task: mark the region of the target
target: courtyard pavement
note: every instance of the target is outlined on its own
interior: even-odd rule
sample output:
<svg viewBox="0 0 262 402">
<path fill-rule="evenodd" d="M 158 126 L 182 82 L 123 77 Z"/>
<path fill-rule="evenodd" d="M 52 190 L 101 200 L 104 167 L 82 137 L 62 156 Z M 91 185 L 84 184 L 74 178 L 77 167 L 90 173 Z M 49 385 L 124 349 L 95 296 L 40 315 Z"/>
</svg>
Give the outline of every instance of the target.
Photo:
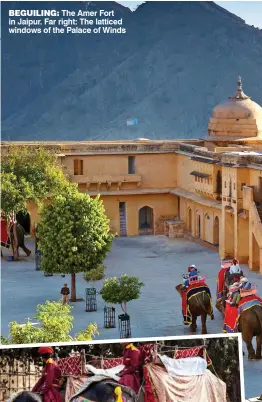
<svg viewBox="0 0 262 402">
<path fill-rule="evenodd" d="M 129 303 L 127 307 L 131 318 L 132 336 L 137 338 L 146 337 L 189 335 L 189 328 L 183 325 L 181 309 L 181 299 L 175 288 L 190 264 L 195 264 L 200 271 L 202 275 L 206 275 L 213 299 L 215 302 L 217 274 L 220 266 L 220 259 L 216 252 L 191 241 L 183 239 L 170 239 L 164 236 L 142 236 L 137 237 L 115 238 L 112 248 L 105 261 L 106 271 L 106 277 L 119 276 L 125 273 L 129 275 L 138 276 L 145 283 L 140 299 Z M 63 278 L 59 274 L 52 277 L 44 277 L 43 272 L 35 270 L 35 262 L 33 252 L 30 257 L 21 257 L 20 262 L 10 262 L 5 259 L 9 251 L 3 250 L 2 269 L 2 336 L 8 336 L 8 322 L 17 321 L 24 324 L 26 317 L 34 318 L 37 304 L 42 304 L 47 300 L 54 301 L 60 299 L 60 290 L 64 283 L 70 284 L 70 274 Z M 74 327 L 72 335 L 86 328 L 90 322 L 97 322 L 100 335 L 94 339 L 114 339 L 119 338 L 118 329 L 103 329 L 104 315 L 103 309 L 105 304 L 99 295 L 97 305 L 97 312 L 85 313 L 85 302 L 75 302 L 73 311 L 74 319 Z M 246 396 L 251 397 L 261 393 L 260 383 L 262 371 L 262 362 L 248 362 L 245 355 L 246 385 Z M 214 308 L 215 321 L 207 321 L 208 333 L 222 333 L 223 319 L 220 313 Z M 77 297 L 85 298 L 85 287 L 90 287 L 83 278 L 83 274 L 77 274 Z M 262 276 L 249 272 L 247 267 L 243 265 L 243 271 L 247 273 L 251 281 L 257 284 L 260 294 L 262 294 Z M 101 280 L 94 285 L 99 291 L 102 285 Z M 121 309 L 117 305 L 116 314 L 121 314 Z M 199 322 L 197 334 L 201 333 L 201 326 Z M 28 240 L 29 247 L 34 250 L 32 243 Z"/>
</svg>

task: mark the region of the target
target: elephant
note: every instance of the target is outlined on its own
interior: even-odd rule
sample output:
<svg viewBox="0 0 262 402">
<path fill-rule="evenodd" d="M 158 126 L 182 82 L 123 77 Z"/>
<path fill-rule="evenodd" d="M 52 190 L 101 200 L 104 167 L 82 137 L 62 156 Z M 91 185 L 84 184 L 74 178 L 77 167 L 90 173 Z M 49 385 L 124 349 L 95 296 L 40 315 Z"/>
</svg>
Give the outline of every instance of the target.
<svg viewBox="0 0 262 402">
<path fill-rule="evenodd" d="M 14 253 L 18 258 L 19 254 L 19 247 L 23 249 L 23 250 L 26 254 L 28 257 L 31 253 L 31 252 L 25 245 L 25 240 L 24 242 L 25 236 L 25 231 L 23 227 L 23 226 L 18 223 L 14 223 L 16 224 L 13 224 L 10 230 L 11 237 L 11 241 L 14 246 Z"/>
<path fill-rule="evenodd" d="M 191 297 L 188 303 L 189 303 L 189 308 L 192 318 L 192 323 L 190 327 L 191 332 L 196 332 L 197 324 L 196 326 L 197 317 L 201 316 L 202 328 L 202 334 L 207 334 L 207 330 L 206 323 L 207 315 L 210 315 L 213 321 L 214 317 L 212 311 L 212 305 L 211 300 L 208 294 L 204 291 L 202 291 L 202 292 L 192 296 Z M 181 296 L 182 298 L 182 294 L 184 286 L 181 284 L 176 286 L 176 289 Z"/>
<path fill-rule="evenodd" d="M 95 382 L 92 384 L 84 391 L 81 394 L 77 395 L 93 402 L 115 402 L 117 398 L 114 392 L 115 388 L 119 385 L 117 383 L 113 384 L 112 382 L 102 381 L 98 382 Z M 39 394 L 32 392 L 24 391 L 14 399 L 14 402 L 43 402 L 43 397 Z M 144 397 L 143 392 L 141 392 L 138 399 L 132 396 L 129 393 L 122 389 L 122 393 L 126 400 L 126 402 L 144 402 Z M 65 391 L 61 391 L 62 402 L 66 401 L 65 400 Z"/>
<path fill-rule="evenodd" d="M 239 330 L 242 334 L 243 340 L 246 344 L 248 352 L 248 357 L 250 360 L 255 359 L 261 359 L 262 339 L 262 306 L 256 305 L 242 312 L 241 312 L 238 323 Z M 252 342 L 253 337 L 256 337 L 257 347 L 255 352 L 253 347 Z"/>
</svg>

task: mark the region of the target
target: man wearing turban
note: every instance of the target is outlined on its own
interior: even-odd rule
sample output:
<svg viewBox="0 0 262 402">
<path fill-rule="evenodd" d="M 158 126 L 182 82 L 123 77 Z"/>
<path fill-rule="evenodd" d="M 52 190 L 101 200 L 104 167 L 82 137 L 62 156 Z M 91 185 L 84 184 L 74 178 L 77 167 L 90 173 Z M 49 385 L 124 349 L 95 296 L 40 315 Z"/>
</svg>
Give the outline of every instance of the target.
<svg viewBox="0 0 262 402">
<path fill-rule="evenodd" d="M 42 357 L 44 364 L 44 366 L 41 377 L 35 385 L 31 391 L 37 393 L 42 394 L 44 402 L 63 402 L 60 393 L 59 393 L 62 374 L 60 369 L 58 365 L 54 361 L 51 356 L 55 353 L 51 347 L 39 347 L 38 352 Z"/>
<path fill-rule="evenodd" d="M 140 350 L 135 347 L 132 343 L 123 343 L 124 350 L 123 357 L 124 358 L 123 363 L 125 367 L 119 374 L 121 378 L 119 382 L 122 385 L 129 387 L 138 393 L 141 385 L 141 372 L 142 368 L 141 361 L 141 354 Z"/>
</svg>

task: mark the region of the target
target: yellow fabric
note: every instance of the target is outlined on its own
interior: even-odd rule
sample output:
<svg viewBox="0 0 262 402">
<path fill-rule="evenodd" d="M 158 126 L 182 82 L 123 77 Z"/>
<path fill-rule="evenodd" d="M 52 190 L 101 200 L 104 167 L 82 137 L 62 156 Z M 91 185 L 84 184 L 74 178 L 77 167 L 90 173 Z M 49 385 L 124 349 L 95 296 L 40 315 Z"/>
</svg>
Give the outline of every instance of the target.
<svg viewBox="0 0 262 402">
<path fill-rule="evenodd" d="M 51 358 L 50 358 L 46 361 L 46 365 L 48 363 L 53 363 L 53 359 Z"/>
<path fill-rule="evenodd" d="M 131 349 L 133 351 L 137 350 L 136 346 L 135 348 L 134 345 L 132 343 L 128 345 L 127 344 L 126 349 Z"/>
<path fill-rule="evenodd" d="M 116 402 L 123 402 L 122 397 L 122 392 L 121 387 L 117 386 L 119 387 L 116 387 L 114 393 L 115 393 L 117 397 Z"/>
</svg>

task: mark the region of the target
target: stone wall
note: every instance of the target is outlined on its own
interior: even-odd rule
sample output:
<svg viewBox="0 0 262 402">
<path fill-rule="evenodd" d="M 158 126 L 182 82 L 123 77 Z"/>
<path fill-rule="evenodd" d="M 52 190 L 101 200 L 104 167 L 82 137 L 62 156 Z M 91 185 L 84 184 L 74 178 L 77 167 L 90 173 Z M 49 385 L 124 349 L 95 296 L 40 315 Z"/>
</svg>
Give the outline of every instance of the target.
<svg viewBox="0 0 262 402">
<path fill-rule="evenodd" d="M 184 236 L 185 227 L 185 223 L 182 221 L 178 219 L 170 221 L 165 221 L 164 226 L 164 234 L 170 238 L 183 238 Z"/>
<path fill-rule="evenodd" d="M 171 216 L 166 216 L 162 215 L 156 220 L 155 225 L 155 235 L 163 235 L 165 232 L 165 221 L 174 221 L 176 218 L 177 217 L 173 215 Z"/>
</svg>

